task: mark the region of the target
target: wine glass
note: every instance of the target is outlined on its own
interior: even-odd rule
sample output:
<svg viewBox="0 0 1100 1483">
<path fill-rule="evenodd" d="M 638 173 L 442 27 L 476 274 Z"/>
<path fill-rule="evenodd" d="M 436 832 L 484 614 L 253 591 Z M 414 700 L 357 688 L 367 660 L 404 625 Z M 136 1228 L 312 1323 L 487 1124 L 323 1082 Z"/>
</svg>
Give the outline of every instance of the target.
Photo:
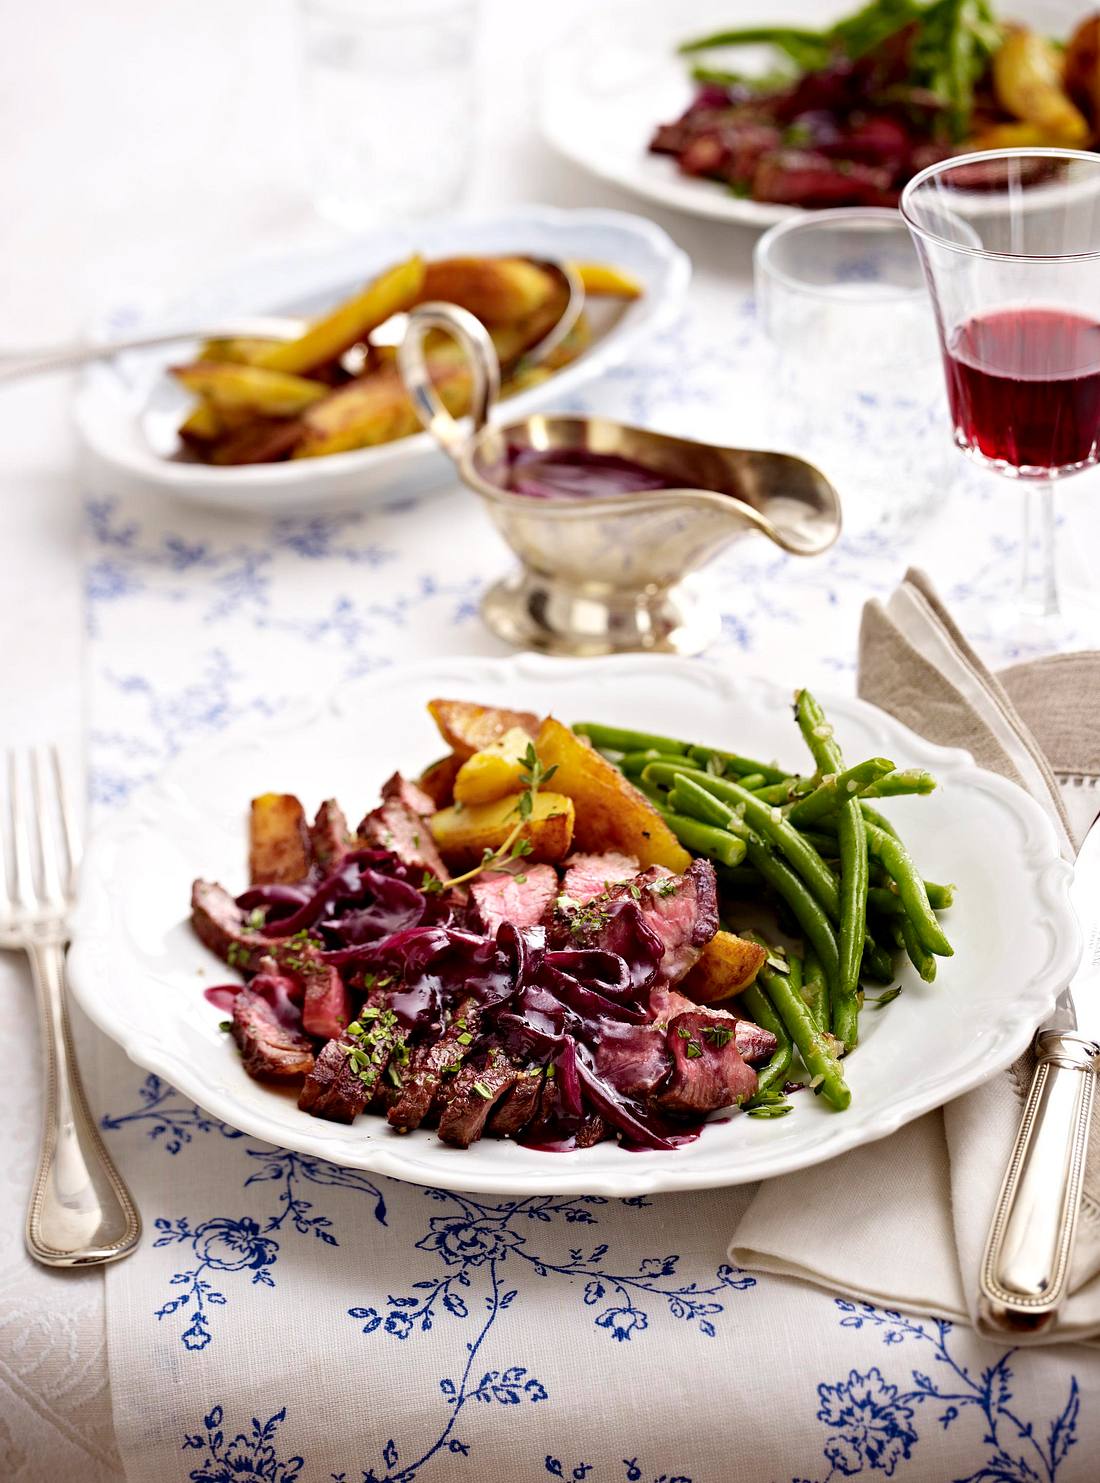
<svg viewBox="0 0 1100 1483">
<path fill-rule="evenodd" d="M 1033 646 L 1054 649 L 1081 637 L 1080 620 L 1063 612 L 1056 567 L 1054 489 L 1062 479 L 1096 464 L 1100 455 L 1100 156 L 1072 150 L 1033 148 L 982 152 L 949 158 L 922 171 L 906 186 L 899 206 L 914 239 L 932 296 L 940 338 L 956 445 L 978 462 L 1023 486 L 1025 524 L 1019 592 L 1003 624 Z"/>
</svg>

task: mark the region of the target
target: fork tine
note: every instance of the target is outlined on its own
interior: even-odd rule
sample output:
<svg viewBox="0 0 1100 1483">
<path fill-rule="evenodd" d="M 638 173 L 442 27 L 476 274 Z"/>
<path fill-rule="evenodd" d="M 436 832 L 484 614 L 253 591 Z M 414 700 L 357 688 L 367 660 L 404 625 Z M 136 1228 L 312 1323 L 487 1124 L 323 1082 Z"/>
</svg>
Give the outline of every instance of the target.
<svg viewBox="0 0 1100 1483">
<path fill-rule="evenodd" d="M 17 756 L 13 749 L 8 750 L 8 803 L 11 837 L 11 857 L 12 875 L 9 881 L 9 897 L 16 910 L 32 907 L 34 899 L 34 878 L 25 818 L 25 812 Z"/>
<path fill-rule="evenodd" d="M 51 807 L 45 780 L 45 748 L 35 747 L 31 753 L 30 765 L 35 837 L 39 869 L 38 877 L 40 900 L 45 904 L 64 907 L 65 898 L 58 863 L 56 812 L 56 800 Z"/>
<path fill-rule="evenodd" d="M 79 831 L 69 795 L 59 751 L 55 744 L 49 748 L 60 820 L 65 860 L 65 891 L 70 898 L 75 892 L 75 883 L 80 854 L 80 844 Z"/>
</svg>

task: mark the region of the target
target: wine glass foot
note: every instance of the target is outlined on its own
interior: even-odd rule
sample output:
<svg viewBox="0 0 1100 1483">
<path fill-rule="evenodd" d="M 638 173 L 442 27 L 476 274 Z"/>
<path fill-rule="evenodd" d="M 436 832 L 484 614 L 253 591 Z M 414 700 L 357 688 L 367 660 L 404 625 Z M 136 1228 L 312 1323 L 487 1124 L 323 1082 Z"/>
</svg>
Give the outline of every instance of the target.
<svg viewBox="0 0 1100 1483">
<path fill-rule="evenodd" d="M 1009 663 L 1042 657 L 1050 654 L 1100 647 L 1100 606 L 1085 593 L 1070 588 L 1062 592 L 1058 609 L 1052 613 L 1031 612 L 1017 600 L 996 602 L 987 609 L 984 641 L 979 640 L 979 647 L 990 653 L 995 663 Z"/>
</svg>

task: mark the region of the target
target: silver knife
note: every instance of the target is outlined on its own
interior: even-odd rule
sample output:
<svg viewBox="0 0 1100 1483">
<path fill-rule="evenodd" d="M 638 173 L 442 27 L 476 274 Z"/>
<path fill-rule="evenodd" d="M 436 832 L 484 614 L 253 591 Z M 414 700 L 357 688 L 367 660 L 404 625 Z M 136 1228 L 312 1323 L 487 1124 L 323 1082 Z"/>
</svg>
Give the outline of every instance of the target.
<svg viewBox="0 0 1100 1483">
<path fill-rule="evenodd" d="M 1100 822 L 1093 822 L 1077 858 L 1070 895 L 1086 940 L 1081 965 L 1035 1040 L 1037 1066 L 995 1210 L 980 1270 L 977 1330 L 989 1336 L 1040 1337 L 1055 1327 L 1067 1292 L 1078 1218 L 1100 1050 Z"/>
</svg>

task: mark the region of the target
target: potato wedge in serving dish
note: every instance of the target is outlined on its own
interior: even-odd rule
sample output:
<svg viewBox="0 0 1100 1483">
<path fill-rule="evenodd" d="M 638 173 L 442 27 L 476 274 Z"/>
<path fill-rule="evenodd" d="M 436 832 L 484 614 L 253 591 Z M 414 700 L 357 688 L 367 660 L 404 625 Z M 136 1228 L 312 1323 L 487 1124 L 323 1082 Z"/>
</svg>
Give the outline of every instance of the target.
<svg viewBox="0 0 1100 1483">
<path fill-rule="evenodd" d="M 384 270 L 355 294 L 309 324 L 298 338 L 286 341 L 228 339 L 206 342 L 194 363 L 172 367 L 172 376 L 198 400 L 177 430 L 183 450 L 191 460 L 224 466 L 313 458 L 394 442 L 420 431 L 420 423 L 398 373 L 391 346 L 373 343 L 372 336 L 391 317 L 426 301 L 446 301 L 473 312 L 488 328 L 502 365 L 502 397 L 523 390 L 577 360 L 591 340 L 591 324 L 584 313 L 559 345 L 540 363 L 524 359 L 561 318 L 568 296 L 560 278 L 532 259 L 516 256 L 462 256 L 426 261 L 415 255 Z M 428 364 L 439 394 L 453 417 L 469 410 L 472 381 L 456 345 L 441 335 L 429 346 Z M 641 284 L 627 272 L 606 263 L 575 263 L 575 269 L 588 297 L 631 301 L 642 295 Z"/>
</svg>

